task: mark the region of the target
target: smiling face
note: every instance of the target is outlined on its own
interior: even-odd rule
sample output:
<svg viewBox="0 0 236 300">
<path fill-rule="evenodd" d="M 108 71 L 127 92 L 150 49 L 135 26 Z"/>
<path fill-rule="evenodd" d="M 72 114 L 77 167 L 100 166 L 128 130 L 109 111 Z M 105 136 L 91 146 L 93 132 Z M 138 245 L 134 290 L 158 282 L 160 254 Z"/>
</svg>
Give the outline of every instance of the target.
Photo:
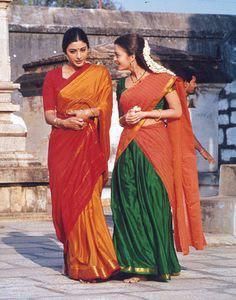
<svg viewBox="0 0 236 300">
<path fill-rule="evenodd" d="M 77 41 L 69 44 L 66 50 L 66 54 L 71 65 L 78 68 L 79 67 L 83 66 L 87 59 L 89 50 L 87 44 L 82 41 Z"/>
<path fill-rule="evenodd" d="M 123 70 L 130 70 L 130 64 L 135 60 L 135 56 L 133 55 L 128 55 L 126 51 L 121 47 L 119 45 L 115 44 L 115 49 L 114 62 L 116 63 L 118 70 L 122 71 Z"/>
</svg>

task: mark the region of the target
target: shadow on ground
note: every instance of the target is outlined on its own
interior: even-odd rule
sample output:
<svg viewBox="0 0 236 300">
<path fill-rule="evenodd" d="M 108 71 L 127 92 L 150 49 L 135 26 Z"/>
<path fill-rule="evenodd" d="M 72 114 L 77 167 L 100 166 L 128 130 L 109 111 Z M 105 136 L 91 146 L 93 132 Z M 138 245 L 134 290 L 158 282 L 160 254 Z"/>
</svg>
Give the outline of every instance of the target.
<svg viewBox="0 0 236 300">
<path fill-rule="evenodd" d="M 56 241 L 56 237 L 52 234 L 40 235 L 28 235 L 21 232 L 16 232 L 12 231 L 14 232 L 9 232 L 7 236 L 2 238 L 2 242 L 11 247 L 15 249 L 17 253 L 42 267 L 46 267 L 51 268 L 57 271 L 61 271 L 63 260 L 62 258 L 63 254 L 63 250 Z"/>
</svg>

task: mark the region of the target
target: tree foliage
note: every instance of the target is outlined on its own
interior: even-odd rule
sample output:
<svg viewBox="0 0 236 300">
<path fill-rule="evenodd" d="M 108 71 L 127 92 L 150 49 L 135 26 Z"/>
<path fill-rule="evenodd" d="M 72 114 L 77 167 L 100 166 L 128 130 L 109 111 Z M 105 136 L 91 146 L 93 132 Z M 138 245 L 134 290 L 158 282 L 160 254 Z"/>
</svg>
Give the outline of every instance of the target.
<svg viewBox="0 0 236 300">
<path fill-rule="evenodd" d="M 47 6 L 50 7 L 64 7 L 79 8 L 83 8 L 87 9 L 92 8 L 98 8 L 99 1 L 97 0 L 47 0 L 13 0 L 13 4 L 24 5 Z M 102 3 L 103 9 L 108 9 L 113 10 L 111 9 L 116 9 L 116 5 L 113 0 L 103 0 Z"/>
</svg>

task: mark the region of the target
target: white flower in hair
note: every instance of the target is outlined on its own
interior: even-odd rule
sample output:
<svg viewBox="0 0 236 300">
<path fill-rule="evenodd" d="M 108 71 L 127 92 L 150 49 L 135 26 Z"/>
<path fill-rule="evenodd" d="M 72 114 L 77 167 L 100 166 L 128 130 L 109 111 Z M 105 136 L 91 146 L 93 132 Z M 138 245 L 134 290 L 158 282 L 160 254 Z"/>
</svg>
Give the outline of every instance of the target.
<svg viewBox="0 0 236 300">
<path fill-rule="evenodd" d="M 143 49 L 143 53 L 144 59 L 147 65 L 150 69 L 152 71 L 155 73 L 167 73 L 175 76 L 175 73 L 174 73 L 170 70 L 159 64 L 152 59 L 150 55 L 151 51 L 150 47 L 147 40 L 145 40 L 145 44 Z"/>
</svg>

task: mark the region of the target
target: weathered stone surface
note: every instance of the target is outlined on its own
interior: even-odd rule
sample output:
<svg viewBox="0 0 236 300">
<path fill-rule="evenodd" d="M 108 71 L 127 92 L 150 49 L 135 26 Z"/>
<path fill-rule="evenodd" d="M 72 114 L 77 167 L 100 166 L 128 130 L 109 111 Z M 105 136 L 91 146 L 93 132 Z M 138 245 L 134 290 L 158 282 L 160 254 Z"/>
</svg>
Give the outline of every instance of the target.
<svg viewBox="0 0 236 300">
<path fill-rule="evenodd" d="M 7 12 L 7 8 L 12 0 L 0 0 L 0 39 L 1 49 L 0 72 L 0 185 L 1 196 L 0 201 L 0 214 L 10 214 L 36 211 L 43 212 L 47 211 L 47 182 L 48 178 L 46 169 L 41 166 L 40 162 L 35 159 L 32 155 L 26 152 L 26 135 L 27 129 L 23 120 L 18 116 L 14 116 L 14 112 L 19 111 L 20 106 L 11 102 L 11 94 L 21 86 L 12 82 L 10 73 L 9 40 L 9 34 Z"/>
<path fill-rule="evenodd" d="M 11 205 L 10 200 L 10 189 L 6 187 L 0 187 L 0 196 L 1 194 L 0 201 L 0 212 L 10 212 Z"/>
<path fill-rule="evenodd" d="M 229 162 L 231 158 L 232 158 L 236 157 L 236 150 L 232 149 L 222 149 L 221 152 L 221 159 L 225 162 Z"/>
<path fill-rule="evenodd" d="M 232 124 L 236 124 L 236 111 L 233 111 L 232 113 L 231 111 L 231 115 L 230 120 Z"/>
<path fill-rule="evenodd" d="M 25 206 L 25 200 L 26 202 L 25 196 L 26 190 L 21 186 L 14 186 L 9 188 L 10 190 L 11 213 L 12 212 L 21 212 L 23 207 Z"/>
<path fill-rule="evenodd" d="M 24 167 L 16 166 L 17 167 L 6 168 L 8 167 L 2 168 L 4 167 L 0 168 L 0 183 L 31 183 L 35 182 L 47 184 L 48 182 L 48 171 L 46 167 L 38 166 L 28 166 Z"/>
<path fill-rule="evenodd" d="M 219 129 L 218 138 L 218 143 L 221 144 L 224 142 L 224 131 L 221 129 Z"/>
<path fill-rule="evenodd" d="M 220 173 L 219 190 L 219 194 L 223 196 L 235 196 L 236 199 L 236 165 L 232 164 L 222 164 L 220 168 Z"/>
<path fill-rule="evenodd" d="M 190 255 L 186 256 L 179 254 L 178 255 L 182 269 L 181 275 L 177 277 L 172 277 L 172 280 L 168 283 L 159 282 L 152 280 L 135 284 L 127 284 L 120 280 L 111 280 L 102 283 L 85 285 L 61 275 L 61 271 L 63 262 L 63 252 L 61 244 L 56 241 L 56 239 L 52 222 L 10 220 L 1 222 L 0 235 L 0 299 L 60 299 L 109 300 L 114 298 L 119 299 L 166 299 L 164 300 L 178 299 L 187 300 L 192 299 L 196 300 L 205 299 L 233 300 L 235 298 L 236 268 L 235 270 L 236 263 L 235 246 L 223 246 L 217 241 L 224 240 L 228 245 L 229 237 L 217 235 L 207 234 L 207 241 L 212 242 L 217 246 L 214 247 L 210 246 L 203 251 L 196 251 L 191 249 Z M 111 230 L 112 225 L 110 217 L 106 220 Z"/>
<path fill-rule="evenodd" d="M 236 108 L 236 98 L 235 100 L 231 100 L 230 103 L 231 108 Z"/>
<path fill-rule="evenodd" d="M 235 147 L 236 143 L 236 127 L 231 127 L 233 128 L 229 128 L 226 130 L 227 142 L 228 145 L 234 145 Z"/>
<path fill-rule="evenodd" d="M 25 149 L 25 144 L 26 142 L 24 137 L 15 137 L 9 136 L 11 137 L 1 137 L 0 142 L 0 148 L 3 153 L 4 149 L 10 151 L 14 152 L 15 151 L 24 151 Z"/>
<path fill-rule="evenodd" d="M 236 93 L 236 81 L 234 81 L 226 85 L 225 89 L 226 95 L 228 95 L 232 93 L 232 94 Z"/>
<path fill-rule="evenodd" d="M 216 82 L 222 82 L 219 78 L 223 78 L 225 83 L 228 79 L 221 71 L 218 65 L 221 61 L 217 52 L 224 40 L 225 36 L 235 29 L 235 16 L 224 16 L 189 14 L 130 12 L 116 11 L 72 9 L 68 8 L 51 8 L 27 6 L 12 6 L 9 12 L 10 26 L 10 49 L 12 61 L 13 77 L 15 81 L 22 73 L 22 64 L 62 53 L 61 47 L 62 35 L 70 26 L 81 26 L 87 33 L 92 47 L 99 44 L 112 43 L 117 36 L 130 32 L 137 32 L 148 38 L 151 44 L 202 55 L 210 57 L 214 59 L 213 63 L 209 59 L 203 64 L 198 73 L 198 77 L 203 77 L 205 72 L 208 79 L 213 76 L 218 78 Z M 212 65 L 212 76 L 208 76 L 209 65 Z M 179 63 L 180 58 L 175 63 Z M 182 58 L 181 63 L 185 62 Z"/>
<path fill-rule="evenodd" d="M 220 109 L 218 110 L 227 110 L 229 106 L 228 101 L 227 99 L 221 99 L 219 102 L 218 108 Z"/>
<path fill-rule="evenodd" d="M 226 114 L 220 114 L 219 117 L 218 121 L 219 119 L 219 125 L 228 125 L 229 123 L 229 116 Z"/>
<path fill-rule="evenodd" d="M 29 213 L 33 212 L 38 213 L 48 212 L 48 193 L 49 187 L 46 185 L 40 185 L 38 184 L 34 186 L 26 185 L 22 185 L 18 184 L 17 186 L 0 187 L 0 195 L 1 193 L 0 202 L 0 216 L 6 216 L 7 212 L 9 216 L 13 216 L 17 213 L 22 213 L 22 217 L 24 218 L 24 213 L 29 212 Z M 20 217 L 20 214 L 17 215 Z"/>
<path fill-rule="evenodd" d="M 219 234 L 220 233 L 236 235 L 236 197 L 217 196 L 215 197 L 209 197 L 201 198 L 201 206 L 202 210 L 203 222 L 204 231 L 211 233 L 215 233 Z"/>
</svg>

